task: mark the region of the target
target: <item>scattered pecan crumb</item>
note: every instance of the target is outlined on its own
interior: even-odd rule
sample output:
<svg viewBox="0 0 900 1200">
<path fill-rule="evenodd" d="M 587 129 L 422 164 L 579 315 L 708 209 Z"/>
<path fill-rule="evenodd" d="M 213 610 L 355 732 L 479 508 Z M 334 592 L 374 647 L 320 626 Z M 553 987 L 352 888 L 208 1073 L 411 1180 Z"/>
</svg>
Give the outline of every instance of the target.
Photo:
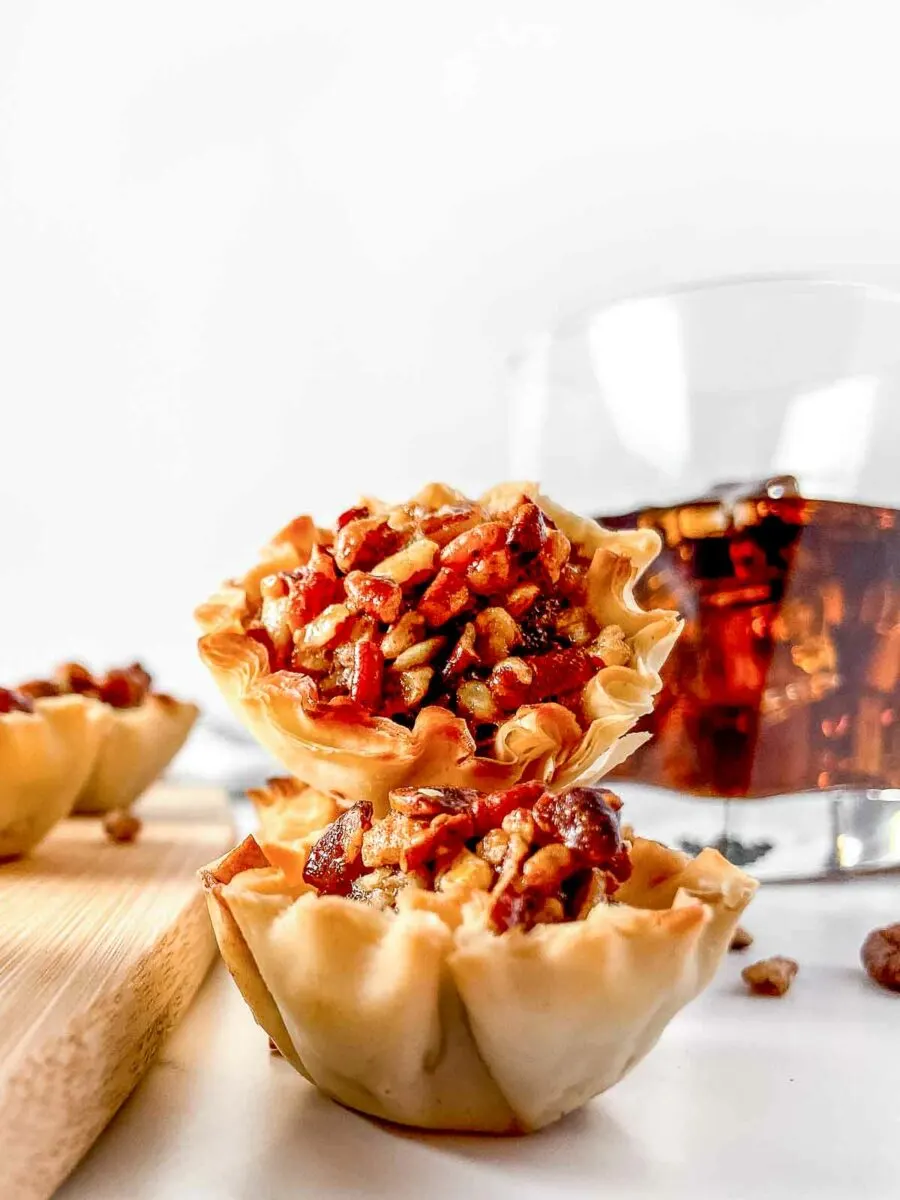
<svg viewBox="0 0 900 1200">
<path fill-rule="evenodd" d="M 274 1057 L 282 1057 L 281 1053 L 273 1039 L 269 1036 L 268 1041 L 268 1047 L 270 1055 Z"/>
<path fill-rule="evenodd" d="M 115 810 L 104 815 L 103 828 L 107 837 L 111 842 L 121 844 L 134 842 L 137 838 L 143 825 L 139 818 L 124 810 Z"/>
<path fill-rule="evenodd" d="M 741 926 L 737 926 L 734 931 L 729 947 L 730 951 L 740 951 L 746 949 L 753 943 L 754 939 L 752 934 Z"/>
<path fill-rule="evenodd" d="M 770 996 L 782 996 L 788 991 L 799 969 L 798 963 L 794 960 L 783 956 L 774 956 L 749 965 L 742 970 L 742 978 L 754 994 Z"/>
<path fill-rule="evenodd" d="M 900 922 L 868 933 L 861 950 L 861 961 L 867 973 L 874 982 L 888 989 L 900 991 Z"/>
</svg>

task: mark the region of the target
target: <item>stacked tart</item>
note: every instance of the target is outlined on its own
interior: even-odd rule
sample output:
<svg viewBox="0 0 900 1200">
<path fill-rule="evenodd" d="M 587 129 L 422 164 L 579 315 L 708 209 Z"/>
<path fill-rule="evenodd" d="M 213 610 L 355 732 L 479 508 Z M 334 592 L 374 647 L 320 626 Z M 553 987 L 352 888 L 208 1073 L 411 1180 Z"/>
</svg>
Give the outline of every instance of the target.
<svg viewBox="0 0 900 1200">
<path fill-rule="evenodd" d="M 633 836 L 620 825 L 618 799 L 596 782 L 645 740 L 631 730 L 661 687 L 659 671 L 681 628 L 674 613 L 639 609 L 631 588 L 659 549 L 652 531 L 612 532 L 559 508 L 529 484 L 507 484 L 474 501 L 441 484 L 394 508 L 366 498 L 326 530 L 301 516 L 274 538 L 255 567 L 199 608 L 201 655 L 237 715 L 292 774 L 254 792 L 262 831 L 203 873 L 220 948 L 257 1019 L 297 1069 L 335 1099 L 371 1115 L 426 1128 L 515 1132 L 544 1126 L 613 1084 L 651 1047 L 672 1014 L 707 984 L 755 885 L 712 850 L 694 860 Z"/>
</svg>

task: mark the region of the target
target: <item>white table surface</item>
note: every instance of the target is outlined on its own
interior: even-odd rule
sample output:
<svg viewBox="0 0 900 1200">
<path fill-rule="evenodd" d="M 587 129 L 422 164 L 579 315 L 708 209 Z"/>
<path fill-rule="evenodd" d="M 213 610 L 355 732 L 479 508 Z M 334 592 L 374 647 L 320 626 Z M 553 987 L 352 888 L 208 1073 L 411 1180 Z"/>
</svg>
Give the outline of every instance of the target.
<svg viewBox="0 0 900 1200">
<path fill-rule="evenodd" d="M 757 939 L 748 952 L 728 956 L 710 990 L 674 1020 L 653 1053 L 618 1087 L 554 1127 L 525 1139 L 410 1135 L 380 1126 L 324 1099 L 283 1061 L 273 1058 L 226 972 L 218 965 L 141 1085 L 60 1192 L 58 1200 L 277 1200 L 297 1196 L 473 1197 L 606 1196 L 621 1200 L 752 1200 L 779 1196 L 879 1200 L 900 1196 L 900 996 L 874 987 L 858 966 L 859 947 L 868 929 L 900 919 L 900 879 L 894 877 L 834 884 L 767 885 L 755 899 L 745 921 Z M 775 953 L 791 954 L 801 965 L 792 991 L 783 999 L 750 998 L 739 981 L 740 968 L 749 960 Z"/>
</svg>

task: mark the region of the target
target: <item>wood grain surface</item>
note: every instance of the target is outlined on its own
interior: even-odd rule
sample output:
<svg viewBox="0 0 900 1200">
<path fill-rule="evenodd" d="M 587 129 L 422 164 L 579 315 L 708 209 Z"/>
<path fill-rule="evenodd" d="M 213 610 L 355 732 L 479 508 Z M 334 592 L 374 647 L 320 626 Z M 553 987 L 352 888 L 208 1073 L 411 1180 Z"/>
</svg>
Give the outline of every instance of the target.
<svg viewBox="0 0 900 1200">
<path fill-rule="evenodd" d="M 233 823 L 224 793 L 214 789 L 180 789 L 158 786 L 135 809 L 145 823 L 136 843 L 116 846 L 105 838 L 100 820 L 84 817 L 64 821 L 29 859 L 0 866 L 0 1194 L 4 1200 L 46 1200 L 79 1160 L 142 1076 L 164 1038 L 196 992 L 215 955 L 215 944 L 196 874 L 198 868 L 224 852 L 234 841 Z"/>
</svg>

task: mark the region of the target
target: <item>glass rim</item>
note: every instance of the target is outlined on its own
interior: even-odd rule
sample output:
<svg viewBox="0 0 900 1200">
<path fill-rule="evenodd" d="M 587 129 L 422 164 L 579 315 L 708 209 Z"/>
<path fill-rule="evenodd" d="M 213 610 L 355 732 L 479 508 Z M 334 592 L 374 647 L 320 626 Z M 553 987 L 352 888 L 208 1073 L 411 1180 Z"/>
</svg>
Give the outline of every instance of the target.
<svg viewBox="0 0 900 1200">
<path fill-rule="evenodd" d="M 702 292 L 724 292 L 732 289 L 764 287 L 776 288 L 801 286 L 861 293 L 873 301 L 900 305 L 900 282 L 893 286 L 837 274 L 837 267 L 803 272 L 784 272 L 779 270 L 715 275 L 677 282 L 670 285 L 650 286 L 613 294 L 581 306 L 550 324 L 525 336 L 517 347 L 503 355 L 503 363 L 508 370 L 538 341 L 571 335 L 598 313 L 632 303 L 657 299 L 676 298 Z M 847 270 L 864 271 L 864 267 L 858 264 Z"/>
</svg>

